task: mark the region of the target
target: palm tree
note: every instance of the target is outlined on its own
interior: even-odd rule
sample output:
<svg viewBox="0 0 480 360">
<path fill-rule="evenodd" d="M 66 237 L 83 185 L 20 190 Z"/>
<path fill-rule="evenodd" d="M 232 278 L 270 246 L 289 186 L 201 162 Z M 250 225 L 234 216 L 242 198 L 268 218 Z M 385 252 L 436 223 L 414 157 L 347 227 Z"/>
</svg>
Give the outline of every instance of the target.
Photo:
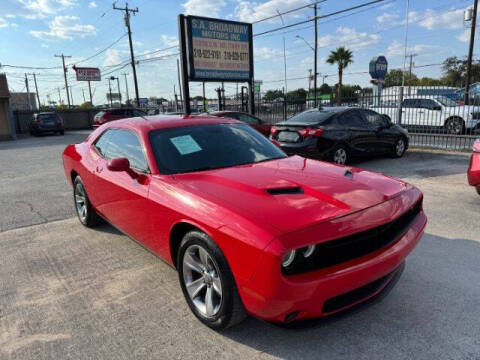
<svg viewBox="0 0 480 360">
<path fill-rule="evenodd" d="M 335 51 L 331 51 L 329 56 L 326 61 L 328 63 L 332 65 L 336 63 L 338 66 L 338 76 L 339 80 L 338 85 L 337 105 L 341 105 L 341 95 L 342 83 L 343 71 L 349 64 L 353 63 L 353 53 L 349 50 L 342 46 L 343 47 L 338 47 Z"/>
</svg>

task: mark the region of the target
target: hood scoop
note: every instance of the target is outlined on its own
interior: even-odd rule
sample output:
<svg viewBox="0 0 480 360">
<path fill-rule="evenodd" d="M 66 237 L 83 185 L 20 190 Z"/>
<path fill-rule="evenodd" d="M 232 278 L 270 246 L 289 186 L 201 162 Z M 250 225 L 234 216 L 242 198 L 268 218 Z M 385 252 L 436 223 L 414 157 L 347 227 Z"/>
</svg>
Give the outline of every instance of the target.
<svg viewBox="0 0 480 360">
<path fill-rule="evenodd" d="M 304 190 L 299 186 L 281 186 L 279 187 L 274 187 L 268 188 L 267 187 L 266 192 L 272 195 L 290 195 L 303 194 Z"/>
</svg>

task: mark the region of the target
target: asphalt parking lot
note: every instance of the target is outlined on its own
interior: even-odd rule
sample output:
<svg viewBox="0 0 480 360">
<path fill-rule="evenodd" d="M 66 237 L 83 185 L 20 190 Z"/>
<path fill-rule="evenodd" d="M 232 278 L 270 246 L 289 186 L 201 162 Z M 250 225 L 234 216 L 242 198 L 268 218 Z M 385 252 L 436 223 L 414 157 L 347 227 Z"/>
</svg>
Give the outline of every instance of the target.
<svg viewBox="0 0 480 360">
<path fill-rule="evenodd" d="M 71 132 L 63 136 L 47 136 L 0 143 L 0 308 L 0 359 L 238 359 L 266 359 L 275 358 L 300 359 L 480 359 L 480 197 L 466 183 L 468 154 L 409 150 L 403 159 L 382 158 L 359 162 L 354 165 L 404 179 L 419 187 L 425 193 L 425 208 L 430 222 L 421 242 L 409 257 L 403 275 L 387 296 L 329 320 L 316 321 L 289 328 L 279 327 L 251 318 L 234 328 L 219 334 L 200 324 L 189 311 L 178 284 L 176 271 L 107 224 L 93 230 L 82 227 L 74 216 L 71 191 L 63 173 L 61 153 L 67 143 L 83 140 L 89 132 Z"/>
</svg>

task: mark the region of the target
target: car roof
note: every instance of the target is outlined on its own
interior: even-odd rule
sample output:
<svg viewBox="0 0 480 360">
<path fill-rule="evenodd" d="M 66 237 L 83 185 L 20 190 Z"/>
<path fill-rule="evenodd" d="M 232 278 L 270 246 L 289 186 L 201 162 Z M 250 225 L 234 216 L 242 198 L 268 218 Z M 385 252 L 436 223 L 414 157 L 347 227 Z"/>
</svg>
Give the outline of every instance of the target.
<svg viewBox="0 0 480 360">
<path fill-rule="evenodd" d="M 147 116 L 137 117 L 118 120 L 106 123 L 106 127 L 118 127 L 133 128 L 145 133 L 146 133 L 152 130 L 190 126 L 204 124 L 226 124 L 243 123 L 237 120 L 226 118 L 221 118 L 212 116 L 198 115 L 149 115 Z"/>
</svg>

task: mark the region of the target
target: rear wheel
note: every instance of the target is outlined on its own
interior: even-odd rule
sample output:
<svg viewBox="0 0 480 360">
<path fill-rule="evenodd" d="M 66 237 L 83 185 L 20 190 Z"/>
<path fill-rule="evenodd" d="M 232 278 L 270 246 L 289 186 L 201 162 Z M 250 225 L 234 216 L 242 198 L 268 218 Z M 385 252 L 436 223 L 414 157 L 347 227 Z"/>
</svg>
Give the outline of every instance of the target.
<svg viewBox="0 0 480 360">
<path fill-rule="evenodd" d="M 80 176 L 77 176 L 74 181 L 73 188 L 74 202 L 77 215 L 80 221 L 84 226 L 89 227 L 93 227 L 97 225 L 101 220 L 101 219 L 92 207 L 88 197 L 84 186 Z"/>
<path fill-rule="evenodd" d="M 331 161 L 338 164 L 345 165 L 349 159 L 349 156 L 348 151 L 346 147 L 342 145 L 337 145 L 333 150 L 331 153 Z"/>
<path fill-rule="evenodd" d="M 179 279 L 184 296 L 191 310 L 200 321 L 211 328 L 218 330 L 230 327 L 240 322 L 247 316 L 239 295 L 235 281 L 227 262 L 220 249 L 207 234 L 199 231 L 191 231 L 184 236 L 178 253 L 177 264 Z"/>
</svg>

